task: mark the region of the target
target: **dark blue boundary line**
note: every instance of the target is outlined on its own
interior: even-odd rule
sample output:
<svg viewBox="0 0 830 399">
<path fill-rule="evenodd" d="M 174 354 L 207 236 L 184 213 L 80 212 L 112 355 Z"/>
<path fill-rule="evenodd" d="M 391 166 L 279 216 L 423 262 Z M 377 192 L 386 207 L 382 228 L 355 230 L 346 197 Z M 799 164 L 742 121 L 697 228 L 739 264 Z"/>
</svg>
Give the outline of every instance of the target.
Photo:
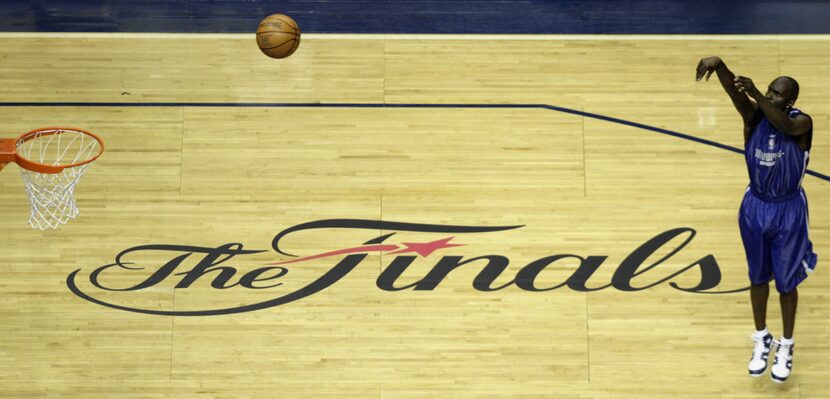
<svg viewBox="0 0 830 399">
<path fill-rule="evenodd" d="M 294 17 L 304 33 L 530 34 L 762 34 L 830 33 L 827 21 L 830 14 L 830 3 L 824 0 L 789 0 L 781 1 L 735 0 L 727 2 L 720 0 L 497 0 L 209 0 L 95 0 L 0 0 L 0 31 L 45 32 L 221 32 L 252 33 L 261 19 L 269 14 L 282 13 Z"/>
<path fill-rule="evenodd" d="M 468 109 L 546 109 L 634 127 L 691 141 L 729 151 L 743 155 L 743 151 L 737 148 L 709 140 L 678 132 L 604 115 L 557 106 L 542 104 L 411 104 L 399 103 L 395 104 L 361 103 L 207 103 L 185 102 L 177 103 L 161 102 L 130 103 L 126 102 L 0 102 L 0 107 L 102 107 L 235 107 L 294 108 L 445 108 Z M 830 182 L 830 176 L 807 169 L 806 173 L 823 180 Z"/>
</svg>

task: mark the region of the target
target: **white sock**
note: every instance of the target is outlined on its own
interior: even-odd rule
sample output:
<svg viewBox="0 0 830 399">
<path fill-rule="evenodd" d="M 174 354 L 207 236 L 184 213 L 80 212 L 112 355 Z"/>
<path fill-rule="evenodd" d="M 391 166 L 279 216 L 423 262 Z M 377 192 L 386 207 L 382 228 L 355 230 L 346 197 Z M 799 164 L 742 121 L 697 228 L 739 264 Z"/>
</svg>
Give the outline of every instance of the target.
<svg viewBox="0 0 830 399">
<path fill-rule="evenodd" d="M 790 339 L 785 338 L 781 337 L 783 338 L 778 342 L 780 342 L 782 346 L 792 346 L 794 342 L 793 338 L 788 338 Z"/>
<path fill-rule="evenodd" d="M 768 330 L 766 327 L 762 330 L 757 331 L 752 335 L 755 337 L 760 338 L 764 337 L 768 334 L 769 334 Z"/>
</svg>

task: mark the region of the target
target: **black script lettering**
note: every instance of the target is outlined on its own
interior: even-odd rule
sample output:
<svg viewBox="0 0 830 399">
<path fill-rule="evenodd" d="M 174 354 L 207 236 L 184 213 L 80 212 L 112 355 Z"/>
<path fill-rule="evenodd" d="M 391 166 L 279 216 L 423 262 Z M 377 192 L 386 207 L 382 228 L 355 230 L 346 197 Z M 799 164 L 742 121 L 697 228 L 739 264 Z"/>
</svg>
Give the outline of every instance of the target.
<svg viewBox="0 0 830 399">
<path fill-rule="evenodd" d="M 133 247 L 125 250 L 117 255 L 114 263 L 102 266 L 92 272 L 90 276 L 90 282 L 98 288 L 111 291 L 134 291 L 152 287 L 165 279 L 187 258 L 194 253 L 202 253 L 207 254 L 199 265 L 205 264 L 204 268 L 211 266 L 211 262 L 219 256 L 223 254 L 228 256 L 215 264 L 220 263 L 235 255 L 267 252 L 262 250 L 242 250 L 242 244 L 226 244 L 216 248 L 178 245 L 146 245 Z M 106 270 L 116 266 L 126 270 L 142 270 L 142 267 L 127 267 L 134 263 L 122 261 L 127 254 L 139 251 L 159 251 L 186 252 L 169 261 L 157 270 L 149 277 L 140 283 L 128 288 L 115 288 L 103 286 L 100 282 L 100 275 Z M 178 288 L 184 288 L 180 282 Z M 233 268 L 231 275 L 236 272 Z M 194 270 L 200 267 L 198 265 Z"/>
<path fill-rule="evenodd" d="M 494 256 L 492 255 L 487 257 L 488 263 L 476 277 L 473 282 L 473 288 L 479 291 L 488 292 L 500 290 L 510 286 L 512 281 L 497 287 L 492 287 L 492 285 L 495 281 L 507 267 L 509 263 L 509 258 L 502 256 Z M 467 263 L 474 260 L 482 258 L 482 257 L 470 259 L 462 263 Z"/>
<path fill-rule="evenodd" d="M 588 287 L 587 283 L 606 260 L 607 256 L 582 256 L 571 254 L 552 255 L 531 262 L 520 269 L 513 280 L 505 284 L 494 286 L 511 262 L 506 256 L 486 255 L 466 259 L 461 256 L 443 256 L 420 280 L 401 286 L 396 286 L 403 273 L 419 258 L 415 256 L 397 256 L 380 274 L 376 282 L 378 288 L 387 291 L 399 291 L 407 289 L 422 291 L 434 290 L 453 271 L 464 265 L 481 261 L 486 261 L 473 281 L 473 288 L 479 291 L 498 291 L 515 284 L 524 291 L 549 291 L 566 286 L 575 291 L 588 292 L 613 287 L 622 291 L 641 291 L 670 280 L 694 268 L 700 269 L 700 280 L 694 287 L 681 287 L 675 282 L 669 282 L 671 287 L 685 292 L 715 294 L 745 291 L 748 287 L 730 291 L 716 292 L 708 291 L 720 283 L 721 275 L 718 263 L 711 254 L 660 280 L 641 287 L 633 287 L 631 280 L 650 271 L 673 256 L 691 242 L 696 232 L 689 228 L 678 228 L 661 233 L 640 246 L 622 261 L 615 271 L 610 283 L 600 287 Z M 288 274 L 288 269 L 281 266 L 259 268 L 244 274 L 234 283 L 238 270 L 224 264 L 236 256 L 266 252 L 258 250 L 244 250 L 241 243 L 230 243 L 215 248 L 174 245 L 149 245 L 133 247 L 117 254 L 115 262 L 95 269 L 89 276 L 91 284 L 100 289 L 110 291 L 137 291 L 155 286 L 174 275 L 182 277 L 174 287 L 185 290 L 207 275 L 212 275 L 210 286 L 218 290 L 239 286 L 251 289 L 265 289 L 281 286 L 282 282 L 273 282 Z M 161 310 L 136 308 L 105 302 L 81 291 L 76 282 L 81 269 L 73 271 L 67 278 L 67 286 L 77 296 L 93 303 L 116 309 L 147 314 L 175 316 L 197 316 L 220 315 L 253 311 L 283 305 L 317 293 L 336 283 L 361 263 L 368 255 L 369 251 L 398 251 L 392 253 L 407 253 L 413 250 L 399 251 L 395 244 L 369 247 L 352 247 L 295 260 L 291 263 L 323 258 L 350 253 L 317 279 L 297 290 L 263 302 L 221 309 L 183 310 Z M 509 230 L 523 226 L 484 227 L 435 225 L 351 219 L 332 219 L 299 224 L 280 232 L 272 241 L 273 249 L 283 255 L 294 256 L 280 250 L 279 241 L 290 233 L 309 229 L 338 228 L 445 233 L 476 233 Z M 118 271 L 132 271 L 144 269 L 124 260 L 127 255 L 139 251 L 170 251 L 172 258 L 138 283 L 126 288 L 105 287 L 101 281 L 102 275 Z M 558 261 L 579 261 L 578 267 L 564 282 L 550 286 L 538 282 L 539 274 Z M 683 242 L 660 259 L 648 265 L 643 265 L 647 260 L 672 240 L 684 234 L 688 235 Z M 176 273 L 177 269 L 187 260 L 201 253 L 201 258 L 191 270 Z M 367 241 L 364 245 L 380 244 L 397 232 L 391 232 Z"/>
<path fill-rule="evenodd" d="M 423 279 L 416 284 L 414 290 L 434 290 L 441 281 L 453 270 L 463 265 L 483 259 L 486 259 L 488 262 L 483 271 L 489 271 L 484 275 L 488 276 L 492 275 L 494 266 L 497 270 L 505 270 L 510 260 L 504 256 L 494 255 L 476 257 L 461 261 L 462 257 L 452 256 L 443 257 L 429 272 Z M 483 280 L 479 282 L 478 286 L 484 284 Z M 480 280 L 477 276 L 476 280 Z"/>
<path fill-rule="evenodd" d="M 283 296 L 263 302 L 231 308 L 204 310 L 180 311 L 143 309 L 108 303 L 93 297 L 81 291 L 75 281 L 81 269 L 76 270 L 67 276 L 67 285 L 74 294 L 86 300 L 99 305 L 121 310 L 147 314 L 173 316 L 206 316 L 232 314 L 259 310 L 282 305 L 301 299 L 319 292 L 337 282 L 357 266 L 367 255 L 363 254 L 348 255 L 322 276 L 313 282 L 298 290 Z"/>
<path fill-rule="evenodd" d="M 281 267 L 265 267 L 263 268 L 259 268 L 247 273 L 240 279 L 239 284 L 246 288 L 255 289 L 273 288 L 282 285 L 282 282 L 267 286 L 257 287 L 253 285 L 254 282 L 258 282 L 271 280 L 279 278 L 288 273 L 288 269 Z M 281 270 L 278 274 L 269 277 L 259 278 L 261 274 L 270 270 Z"/>
<path fill-rule="evenodd" d="M 185 275 L 182 279 L 176 286 L 176 288 L 187 288 L 194 282 L 206 274 L 212 272 L 219 271 L 219 275 L 215 277 L 211 284 L 212 288 L 222 289 L 231 288 L 239 283 L 227 285 L 228 281 L 238 272 L 235 268 L 226 266 L 214 267 L 226 261 L 239 253 L 238 251 L 242 248 L 242 244 L 236 243 L 222 245 L 214 251 L 210 252 L 192 269 L 186 272 L 177 273 L 176 275 Z"/>
<path fill-rule="evenodd" d="M 509 264 L 509 259 L 503 256 L 491 255 L 472 258 L 462 261 L 463 257 L 457 256 L 443 256 L 436 265 L 429 271 L 425 277 L 418 281 L 401 287 L 395 287 L 394 284 L 401 275 L 417 257 L 411 256 L 397 256 L 379 276 L 376 283 L 379 288 L 388 291 L 398 291 L 410 288 L 417 290 L 434 290 L 451 271 L 465 264 L 484 259 L 488 260 L 487 264 L 474 280 L 473 285 L 478 291 L 495 291 L 506 287 L 511 283 L 495 288 L 490 287 L 494 281 Z"/>
<path fill-rule="evenodd" d="M 584 292 L 602 290 L 600 289 L 608 288 L 611 284 L 596 288 L 586 288 L 586 282 L 608 257 L 604 256 L 589 256 L 585 258 L 575 255 L 565 254 L 542 258 L 528 264 L 518 272 L 515 281 L 516 285 L 527 291 L 548 291 L 556 289 L 566 285 L 573 290 Z M 535 285 L 535 280 L 539 273 L 552 263 L 565 258 L 574 258 L 579 260 L 580 264 L 576 271 L 564 282 L 556 286 L 545 288 L 537 288 Z"/>
<path fill-rule="evenodd" d="M 716 287 L 721 282 L 721 275 L 718 264 L 713 256 L 709 255 L 690 265 L 654 283 L 639 288 L 631 286 L 631 279 L 654 268 L 671 257 L 686 246 L 696 235 L 696 231 L 690 228 L 677 228 L 661 233 L 643 244 L 622 261 L 612 277 L 612 285 L 620 291 L 640 291 L 655 286 L 671 279 L 695 267 L 700 268 L 701 280 L 694 288 L 682 288 L 674 283 L 669 283 L 673 288 L 689 292 L 698 292 Z M 664 245 L 674 238 L 688 232 L 688 238 L 665 256 L 648 266 L 640 268 L 643 262 Z M 732 292 L 742 291 L 747 288 L 743 288 Z"/>
<path fill-rule="evenodd" d="M 275 251 L 286 256 L 296 256 L 285 252 L 280 249 L 279 244 L 280 240 L 289 234 L 294 232 L 312 229 L 331 228 L 366 229 L 376 230 L 397 231 L 427 232 L 438 233 L 474 233 L 491 232 L 509 230 L 523 227 L 523 225 L 483 227 L 477 226 L 464 226 L 442 225 L 422 224 L 387 221 L 381 221 L 358 219 L 328 219 L 304 223 L 296 225 L 282 231 L 273 238 L 272 242 L 272 246 Z M 379 238 L 381 242 L 391 234 Z M 377 239 L 370 242 L 375 244 Z"/>
<path fill-rule="evenodd" d="M 674 281 L 669 283 L 672 287 L 679 290 L 693 293 L 716 294 L 723 294 L 740 292 L 750 290 L 749 286 L 733 290 L 725 291 L 704 291 L 715 287 L 721 282 L 721 275 L 719 266 L 714 256 L 710 254 L 702 258 L 695 264 L 690 265 L 689 268 L 697 266 L 701 267 L 701 278 L 700 282 L 697 286 L 690 288 L 679 287 Z M 673 277 L 683 272 L 688 269 L 688 267 L 668 277 L 669 278 Z"/>
<path fill-rule="evenodd" d="M 376 282 L 377 287 L 386 291 L 398 291 L 414 287 L 417 283 L 417 282 L 401 287 L 395 287 L 394 284 L 401 275 L 416 258 L 415 256 L 397 256 L 381 273 L 377 279 Z"/>
</svg>

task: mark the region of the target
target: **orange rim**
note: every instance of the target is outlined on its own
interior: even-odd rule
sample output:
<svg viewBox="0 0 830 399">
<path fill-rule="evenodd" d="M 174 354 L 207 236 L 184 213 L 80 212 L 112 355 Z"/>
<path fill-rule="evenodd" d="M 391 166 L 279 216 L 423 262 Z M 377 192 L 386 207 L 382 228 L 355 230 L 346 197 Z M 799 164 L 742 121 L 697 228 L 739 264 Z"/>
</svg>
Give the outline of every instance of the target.
<svg viewBox="0 0 830 399">
<path fill-rule="evenodd" d="M 104 152 L 104 143 L 102 139 L 95 134 L 85 130 L 71 127 L 46 127 L 44 128 L 35 129 L 23 134 L 16 139 L 8 139 L 0 141 L 0 164 L 7 162 L 15 162 L 22 168 L 36 172 L 53 174 L 59 173 L 65 169 L 76 167 L 90 163 L 96 160 Z M 76 163 L 61 165 L 48 165 L 30 160 L 21 156 L 16 151 L 16 147 L 20 144 L 38 137 L 59 134 L 73 131 L 85 134 L 96 140 L 99 144 L 98 153 L 86 160 Z"/>
</svg>

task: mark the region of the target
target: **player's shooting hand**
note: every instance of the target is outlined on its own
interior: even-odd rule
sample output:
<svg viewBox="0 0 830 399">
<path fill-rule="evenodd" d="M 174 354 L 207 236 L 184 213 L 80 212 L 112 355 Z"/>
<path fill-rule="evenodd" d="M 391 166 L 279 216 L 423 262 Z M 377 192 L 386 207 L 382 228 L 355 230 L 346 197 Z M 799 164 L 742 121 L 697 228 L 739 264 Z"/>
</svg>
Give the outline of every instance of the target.
<svg viewBox="0 0 830 399">
<path fill-rule="evenodd" d="M 751 97 L 755 98 L 762 95 L 759 91 L 755 86 L 753 82 L 750 78 L 742 76 L 736 76 L 734 80 L 734 84 L 739 92 L 744 92 Z"/>
<path fill-rule="evenodd" d="M 722 61 L 719 57 L 715 56 L 712 57 L 704 58 L 700 60 L 698 65 L 696 69 L 696 81 L 701 80 L 705 74 L 705 79 L 708 81 L 712 73 L 716 71 L 719 66 L 721 65 Z"/>
</svg>

